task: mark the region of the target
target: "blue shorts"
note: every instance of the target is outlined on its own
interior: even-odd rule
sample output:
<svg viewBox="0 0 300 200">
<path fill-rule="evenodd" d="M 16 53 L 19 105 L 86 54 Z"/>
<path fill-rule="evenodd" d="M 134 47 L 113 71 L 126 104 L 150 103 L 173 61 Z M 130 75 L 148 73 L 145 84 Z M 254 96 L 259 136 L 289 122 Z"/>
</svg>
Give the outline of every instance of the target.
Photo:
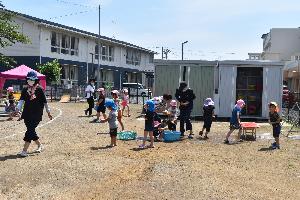
<svg viewBox="0 0 300 200">
<path fill-rule="evenodd" d="M 275 125 L 273 125 L 273 136 L 274 138 L 278 138 L 281 132 L 281 125 L 277 124 Z"/>
</svg>

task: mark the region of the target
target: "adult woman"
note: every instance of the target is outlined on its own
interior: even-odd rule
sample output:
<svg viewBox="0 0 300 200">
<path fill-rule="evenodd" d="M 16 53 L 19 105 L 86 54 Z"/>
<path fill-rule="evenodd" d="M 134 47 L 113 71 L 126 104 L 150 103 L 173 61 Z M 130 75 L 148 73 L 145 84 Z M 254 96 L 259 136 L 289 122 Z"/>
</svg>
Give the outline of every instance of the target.
<svg viewBox="0 0 300 200">
<path fill-rule="evenodd" d="M 25 142 L 23 150 L 17 155 L 24 157 L 28 156 L 27 151 L 30 145 L 31 141 L 33 141 L 39 146 L 34 152 L 39 153 L 44 149 L 35 130 L 39 123 L 42 120 L 43 110 L 45 106 L 48 116 L 52 121 L 52 118 L 43 89 L 39 85 L 39 80 L 35 71 L 29 71 L 26 78 L 27 85 L 23 89 L 21 95 L 20 100 L 17 106 L 17 112 L 22 112 L 21 119 L 23 119 L 27 129 L 24 139 Z M 23 107 L 23 112 L 22 110 Z"/>
<path fill-rule="evenodd" d="M 95 90 L 95 79 L 90 79 L 88 84 L 85 90 L 86 94 L 86 98 L 89 106 L 88 109 L 85 110 L 85 115 L 89 114 L 90 117 L 92 115 L 92 111 L 94 107 Z"/>
<path fill-rule="evenodd" d="M 192 89 L 188 88 L 188 86 L 185 82 L 181 82 L 179 88 L 177 89 L 176 90 L 175 96 L 178 101 L 179 101 L 180 105 L 179 107 L 180 111 L 180 127 L 181 137 L 184 137 L 184 133 L 185 131 L 189 131 L 189 138 L 191 139 L 193 138 L 192 125 L 190 121 L 190 117 L 193 107 L 193 100 L 196 98 L 194 93 Z M 186 124 L 186 130 L 184 126 L 184 125 Z"/>
</svg>

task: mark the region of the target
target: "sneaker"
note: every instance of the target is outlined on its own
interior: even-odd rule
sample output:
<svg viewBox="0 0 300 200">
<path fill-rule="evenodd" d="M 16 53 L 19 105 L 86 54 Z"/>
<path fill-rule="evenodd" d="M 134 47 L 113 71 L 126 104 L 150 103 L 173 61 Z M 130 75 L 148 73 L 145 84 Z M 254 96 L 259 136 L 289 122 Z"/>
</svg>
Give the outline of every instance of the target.
<svg viewBox="0 0 300 200">
<path fill-rule="evenodd" d="M 193 139 L 193 137 L 191 133 L 188 137 L 189 139 Z"/>
<path fill-rule="evenodd" d="M 142 144 L 140 145 L 139 146 L 140 149 L 145 149 L 146 147 L 146 146 Z"/>
<path fill-rule="evenodd" d="M 42 145 L 38 146 L 38 148 L 33 152 L 36 153 L 40 153 L 44 150 L 44 146 Z"/>
<path fill-rule="evenodd" d="M 100 120 L 99 119 L 95 119 L 90 122 L 95 123 L 100 122 Z"/>
<path fill-rule="evenodd" d="M 26 151 L 22 151 L 17 154 L 18 155 L 22 157 L 27 157 L 28 155 Z"/>
<path fill-rule="evenodd" d="M 201 137 L 203 135 L 203 131 L 200 131 L 199 134 Z"/>
<path fill-rule="evenodd" d="M 84 110 L 86 116 L 88 114 L 88 110 Z"/>
<path fill-rule="evenodd" d="M 276 145 L 276 148 L 279 149 L 280 149 L 280 145 Z"/>
<path fill-rule="evenodd" d="M 229 144 L 229 140 L 224 140 L 224 144 Z"/>
<path fill-rule="evenodd" d="M 276 142 L 275 142 L 271 144 L 272 147 L 276 147 Z"/>
</svg>

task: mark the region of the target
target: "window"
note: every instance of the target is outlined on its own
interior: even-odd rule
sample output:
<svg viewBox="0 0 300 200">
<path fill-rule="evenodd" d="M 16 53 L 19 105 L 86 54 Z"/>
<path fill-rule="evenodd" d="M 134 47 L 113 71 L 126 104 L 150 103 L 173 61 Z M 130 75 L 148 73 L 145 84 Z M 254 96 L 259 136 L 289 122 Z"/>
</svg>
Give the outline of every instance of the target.
<svg viewBox="0 0 300 200">
<path fill-rule="evenodd" d="M 51 35 L 51 52 L 60 53 L 65 54 L 78 56 L 79 52 L 79 38 L 73 37 L 75 36 L 70 36 L 65 34 L 61 34 L 54 32 L 52 32 Z"/>
<path fill-rule="evenodd" d="M 154 61 L 154 54 L 150 54 L 149 57 L 149 63 L 153 63 Z"/>
<path fill-rule="evenodd" d="M 71 37 L 71 55 L 75 55 L 78 56 L 78 52 L 79 38 Z"/>
<path fill-rule="evenodd" d="M 76 80 L 74 81 L 78 80 L 78 68 L 77 66 L 69 65 L 63 65 L 62 68 L 62 77 L 60 78 L 67 80 Z"/>
<path fill-rule="evenodd" d="M 61 48 L 62 46 L 61 51 L 61 53 L 65 54 L 69 54 L 70 52 L 69 53 L 70 43 L 70 37 L 66 35 L 62 35 L 62 39 Z"/>
<path fill-rule="evenodd" d="M 95 47 L 95 59 L 98 60 L 99 58 L 99 48 L 97 44 Z"/>
<path fill-rule="evenodd" d="M 105 61 L 109 59 L 107 59 L 108 55 L 108 49 L 106 45 L 102 45 L 101 50 L 101 59 Z"/>
<path fill-rule="evenodd" d="M 54 32 L 52 32 L 51 35 L 51 52 L 61 53 L 60 52 L 60 37 L 59 37 L 60 35 Z"/>
<path fill-rule="evenodd" d="M 114 47 L 113 46 L 109 46 L 108 49 L 108 60 L 110 61 L 114 61 Z"/>
<path fill-rule="evenodd" d="M 127 49 L 126 56 L 126 62 L 127 64 L 136 65 L 140 65 L 141 57 L 141 52 L 136 50 L 131 49 Z"/>
</svg>

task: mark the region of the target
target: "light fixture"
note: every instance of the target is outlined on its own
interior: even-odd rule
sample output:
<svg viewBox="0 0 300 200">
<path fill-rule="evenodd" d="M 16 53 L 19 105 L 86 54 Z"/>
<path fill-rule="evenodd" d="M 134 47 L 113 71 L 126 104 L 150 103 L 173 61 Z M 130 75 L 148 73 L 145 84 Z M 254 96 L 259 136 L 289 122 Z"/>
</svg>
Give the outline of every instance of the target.
<svg viewBox="0 0 300 200">
<path fill-rule="evenodd" d="M 298 72 L 294 70 L 292 72 L 294 73 Z"/>
</svg>

